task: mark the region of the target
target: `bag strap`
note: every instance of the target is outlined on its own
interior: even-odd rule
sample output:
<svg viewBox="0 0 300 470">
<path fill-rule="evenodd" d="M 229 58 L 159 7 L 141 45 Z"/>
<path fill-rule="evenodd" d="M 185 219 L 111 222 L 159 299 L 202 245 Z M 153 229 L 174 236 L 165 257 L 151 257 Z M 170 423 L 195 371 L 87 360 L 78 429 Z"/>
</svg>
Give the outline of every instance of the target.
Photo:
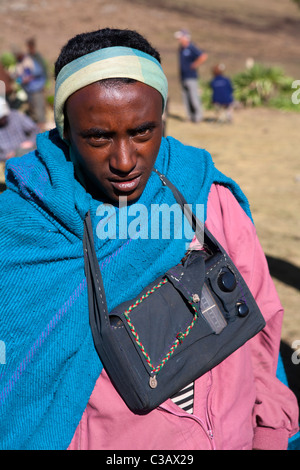
<svg viewBox="0 0 300 470">
<path fill-rule="evenodd" d="M 169 187 L 173 193 L 174 197 L 180 206 L 184 214 L 187 218 L 195 233 L 196 237 L 199 241 L 203 238 L 202 236 L 204 233 L 204 243 L 208 248 L 214 252 L 219 251 L 224 252 L 222 247 L 208 229 L 204 225 L 204 223 L 200 221 L 192 211 L 189 205 L 182 194 L 170 180 L 164 175 L 155 168 L 153 170 L 159 177 L 163 185 Z"/>
<path fill-rule="evenodd" d="M 99 341 L 99 336 L 109 325 L 109 314 L 106 299 L 104 286 L 99 264 L 94 247 L 93 231 L 90 214 L 89 210 L 84 221 L 84 228 L 83 243 L 85 272 L 87 281 L 88 293 L 89 291 L 88 300 L 90 324 L 94 342 Z M 164 185 L 169 187 L 192 227 L 199 241 L 204 231 L 204 243 L 208 248 L 214 252 L 219 251 L 224 252 L 222 247 L 199 219 L 194 214 L 183 196 L 177 188 L 162 174 L 158 170 L 154 169 Z M 97 312 L 101 313 L 99 316 Z"/>
<path fill-rule="evenodd" d="M 176 200 L 181 207 L 182 210 L 186 216 L 193 229 L 195 233 L 200 235 L 199 231 L 202 230 L 203 232 L 203 224 L 195 215 L 192 211 L 190 207 L 187 203 L 183 195 L 176 187 L 166 176 L 161 173 L 155 168 L 152 170 L 157 173 L 163 185 L 170 188 Z"/>
<path fill-rule="evenodd" d="M 89 211 L 86 216 L 84 222 L 83 248 L 84 254 L 84 265 L 87 283 L 89 315 L 90 325 L 95 345 L 97 350 L 96 342 L 103 328 L 105 319 L 108 325 L 108 311 L 104 286 L 99 264 L 96 254 L 94 246 L 93 230 Z M 97 315 L 97 312 L 101 312 L 101 315 Z M 96 290 L 98 290 L 98 295 L 96 294 Z"/>
</svg>

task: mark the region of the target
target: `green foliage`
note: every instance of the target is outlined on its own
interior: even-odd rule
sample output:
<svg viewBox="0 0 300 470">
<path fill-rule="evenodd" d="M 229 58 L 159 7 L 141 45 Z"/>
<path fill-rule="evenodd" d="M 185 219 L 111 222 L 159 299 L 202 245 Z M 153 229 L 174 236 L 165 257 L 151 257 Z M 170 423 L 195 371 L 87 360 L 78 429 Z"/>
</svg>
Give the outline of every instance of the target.
<svg viewBox="0 0 300 470">
<path fill-rule="evenodd" d="M 285 75 L 281 68 L 275 67 L 268 67 L 258 63 L 249 68 L 232 76 L 232 82 L 234 89 L 234 97 L 235 101 L 240 103 L 247 107 L 266 106 L 288 111 L 300 111 L 300 106 L 296 106 L 292 101 L 292 93 L 294 92 L 292 85 L 294 79 Z M 211 92 L 209 82 L 201 83 L 203 103 L 207 110 L 211 108 Z"/>
<path fill-rule="evenodd" d="M 281 69 L 276 67 L 267 67 L 261 64 L 255 64 L 250 68 L 233 76 L 233 82 L 236 100 L 247 106 L 255 106 L 268 105 L 270 101 L 276 98 L 283 93 L 289 91 L 291 96 L 291 87 L 293 79 L 286 77 Z"/>
<path fill-rule="evenodd" d="M 54 106 L 54 95 L 50 95 L 45 99 L 47 99 L 47 103 L 52 107 Z"/>
<path fill-rule="evenodd" d="M 15 55 L 9 52 L 5 52 L 1 55 L 0 60 L 0 61 L 4 68 L 8 69 L 16 64 L 16 60 Z"/>
<path fill-rule="evenodd" d="M 209 83 L 203 80 L 200 81 L 201 97 L 201 101 L 205 109 L 212 109 L 212 90 Z"/>
</svg>

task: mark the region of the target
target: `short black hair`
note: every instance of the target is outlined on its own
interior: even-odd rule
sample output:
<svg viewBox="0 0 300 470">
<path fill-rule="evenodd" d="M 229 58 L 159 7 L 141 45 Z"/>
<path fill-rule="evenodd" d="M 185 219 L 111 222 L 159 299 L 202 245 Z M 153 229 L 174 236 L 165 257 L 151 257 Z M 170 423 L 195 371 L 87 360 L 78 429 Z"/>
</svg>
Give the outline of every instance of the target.
<svg viewBox="0 0 300 470">
<path fill-rule="evenodd" d="M 109 47 L 120 46 L 133 48 L 149 54 L 161 63 L 161 58 L 159 52 L 149 43 L 147 39 L 134 30 L 106 28 L 90 32 L 79 34 L 69 40 L 61 50 L 60 54 L 55 64 L 55 79 L 63 67 L 74 60 L 89 53 L 95 52 L 97 50 Z"/>
</svg>

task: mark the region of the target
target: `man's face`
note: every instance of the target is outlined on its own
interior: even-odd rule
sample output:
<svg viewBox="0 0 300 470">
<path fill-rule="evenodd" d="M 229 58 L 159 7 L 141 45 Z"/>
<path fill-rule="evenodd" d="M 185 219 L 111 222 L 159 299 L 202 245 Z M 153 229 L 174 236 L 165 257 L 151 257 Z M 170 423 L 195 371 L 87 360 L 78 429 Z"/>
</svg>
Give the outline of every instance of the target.
<svg viewBox="0 0 300 470">
<path fill-rule="evenodd" d="M 127 196 L 128 202 L 136 201 L 143 192 L 154 165 L 160 147 L 162 135 L 162 97 L 157 90 L 140 82 L 136 82 L 128 84 L 118 83 L 107 85 L 96 82 L 79 90 L 69 97 L 66 108 L 67 122 L 65 133 L 65 137 L 71 145 L 76 159 L 85 175 L 88 191 L 97 199 L 102 199 L 106 196 L 109 202 L 118 203 L 120 196 Z"/>
<path fill-rule="evenodd" d="M 190 40 L 188 36 L 182 35 L 179 39 L 179 41 L 180 45 L 184 48 L 188 47 L 189 43 L 190 45 Z"/>
</svg>

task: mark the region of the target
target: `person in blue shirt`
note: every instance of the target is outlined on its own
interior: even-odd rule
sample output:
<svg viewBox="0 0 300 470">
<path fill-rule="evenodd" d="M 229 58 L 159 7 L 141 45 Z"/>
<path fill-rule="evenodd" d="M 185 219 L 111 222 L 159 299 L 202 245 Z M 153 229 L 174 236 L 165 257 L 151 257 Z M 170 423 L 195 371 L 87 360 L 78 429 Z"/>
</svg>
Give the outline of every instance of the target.
<svg viewBox="0 0 300 470">
<path fill-rule="evenodd" d="M 207 53 L 199 49 L 191 41 L 191 34 L 186 30 L 176 31 L 175 36 L 179 42 L 179 56 L 180 76 L 180 80 L 183 94 L 183 98 L 189 120 L 193 122 L 200 122 L 203 118 L 201 99 L 198 86 L 198 81 L 199 77 L 198 72 L 198 68 L 206 61 L 208 57 Z"/>
<path fill-rule="evenodd" d="M 21 85 L 27 95 L 29 108 L 28 113 L 31 118 L 40 127 L 41 131 L 45 131 L 46 115 L 46 111 L 45 88 L 47 77 L 45 65 L 40 54 L 37 53 L 34 38 L 27 41 L 28 54 L 20 53 L 19 64 L 17 74 L 17 80 Z"/>
<path fill-rule="evenodd" d="M 214 77 L 210 83 L 212 90 L 212 102 L 216 111 L 217 116 L 216 119 L 219 122 L 232 122 L 233 96 L 233 87 L 230 79 L 223 75 L 225 68 L 225 64 L 220 64 L 213 67 L 212 71 Z"/>
</svg>

